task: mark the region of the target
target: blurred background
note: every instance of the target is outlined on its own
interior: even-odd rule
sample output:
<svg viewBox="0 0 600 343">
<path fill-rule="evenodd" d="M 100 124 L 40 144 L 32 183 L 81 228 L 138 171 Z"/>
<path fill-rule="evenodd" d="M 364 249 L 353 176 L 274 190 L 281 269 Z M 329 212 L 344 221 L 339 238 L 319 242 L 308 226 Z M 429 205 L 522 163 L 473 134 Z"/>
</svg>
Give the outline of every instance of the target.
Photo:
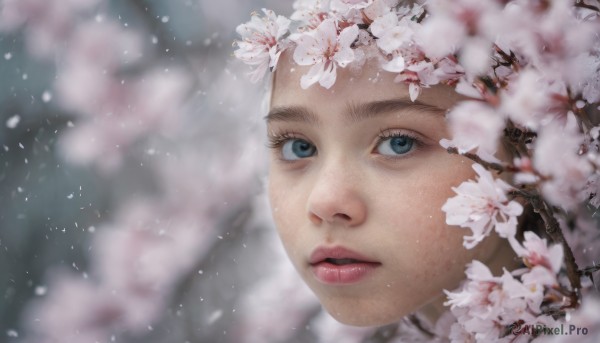
<svg viewBox="0 0 600 343">
<path fill-rule="evenodd" d="M 317 302 L 295 274 L 281 249 L 270 220 L 263 190 L 265 170 L 263 134 L 264 86 L 251 85 L 244 75 L 248 70 L 231 59 L 236 25 L 249 20 L 251 12 L 266 7 L 285 15 L 291 15 L 291 1 L 261 0 L 0 0 L 0 342 L 294 342 L 331 341 L 362 337 L 366 331 L 340 326 L 322 312 Z"/>
</svg>

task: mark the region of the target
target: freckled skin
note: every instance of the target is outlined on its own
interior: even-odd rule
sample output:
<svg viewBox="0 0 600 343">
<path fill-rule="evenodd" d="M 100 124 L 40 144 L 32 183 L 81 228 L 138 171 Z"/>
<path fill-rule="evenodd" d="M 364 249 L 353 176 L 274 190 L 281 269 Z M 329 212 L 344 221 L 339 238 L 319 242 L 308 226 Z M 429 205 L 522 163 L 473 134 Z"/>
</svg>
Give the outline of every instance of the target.
<svg viewBox="0 0 600 343">
<path fill-rule="evenodd" d="M 378 71 L 368 65 L 360 75 L 353 75 L 346 69 L 338 68 L 337 82 L 329 91 L 315 84 L 307 90 L 300 89 L 300 78 L 309 68 L 292 65 L 288 58 L 282 58 L 275 79 L 271 106 L 302 105 L 313 111 L 321 121 L 320 125 L 273 121 L 268 127 L 269 131 L 289 131 L 297 133 L 317 147 L 317 155 L 293 164 L 282 163 L 273 151 L 269 180 L 269 195 L 272 212 L 281 240 L 294 266 L 330 314 L 342 323 L 360 326 L 385 325 L 421 308 L 433 320 L 439 313 L 444 289 L 453 290 L 464 277 L 465 265 L 474 259 L 493 264 L 492 271 L 498 273 L 502 265 L 508 265 L 513 258 L 505 241 L 494 235 L 486 239 L 474 249 L 466 250 L 462 245 L 463 237 L 469 230 L 447 226 L 441 208 L 447 198 L 454 195 L 451 187 L 475 176 L 469 160 L 446 152 L 437 142 L 442 138 L 450 138 L 443 115 L 406 116 L 402 113 L 369 119 L 359 123 L 349 123 L 344 119 L 348 100 L 355 103 L 408 97 L 408 87 L 393 82 L 394 75 L 382 71 L 377 82 L 371 81 Z M 340 286 L 326 285 L 316 280 L 307 261 L 315 247 L 341 245 L 378 261 L 383 264 L 367 278 L 358 283 Z M 426 138 L 425 146 L 401 161 L 384 160 L 373 151 L 381 129 L 389 128 L 415 131 Z M 446 109 L 460 99 L 449 87 L 437 86 L 423 91 L 418 101 Z"/>
</svg>

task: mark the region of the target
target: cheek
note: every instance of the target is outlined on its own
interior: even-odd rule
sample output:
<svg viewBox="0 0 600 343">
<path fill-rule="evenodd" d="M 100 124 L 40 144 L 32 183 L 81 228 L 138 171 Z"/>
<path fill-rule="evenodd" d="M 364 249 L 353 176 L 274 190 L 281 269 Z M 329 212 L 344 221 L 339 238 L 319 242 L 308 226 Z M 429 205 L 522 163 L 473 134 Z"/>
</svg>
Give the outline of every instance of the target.
<svg viewBox="0 0 600 343">
<path fill-rule="evenodd" d="M 390 237 L 393 242 L 389 249 L 395 248 L 397 252 L 397 263 L 407 270 L 417 279 L 437 288 L 451 288 L 464 277 L 465 264 L 471 261 L 475 255 L 475 251 L 465 249 L 462 244 L 464 235 L 468 234 L 468 230 L 461 228 L 448 226 L 445 221 L 447 215 L 440 209 L 448 198 L 454 195 L 453 188 L 473 175 L 469 164 L 468 168 L 459 162 L 458 164 L 450 164 L 450 168 L 434 168 L 434 172 L 429 172 L 424 169 L 409 178 L 410 182 L 402 182 L 393 188 L 402 190 L 385 199 L 383 203 L 392 205 L 382 205 L 381 215 L 388 217 L 388 221 L 393 224 L 392 231 L 394 237 Z"/>
<path fill-rule="evenodd" d="M 271 172 L 269 176 L 268 189 L 269 201 L 271 209 L 271 213 L 280 238 L 291 259 L 294 260 L 294 255 L 298 250 L 294 245 L 301 241 L 298 236 L 302 233 L 299 229 L 299 224 L 301 220 L 302 211 L 299 209 L 303 208 L 299 197 L 300 190 L 292 187 L 292 184 L 285 180 L 276 172 Z"/>
</svg>

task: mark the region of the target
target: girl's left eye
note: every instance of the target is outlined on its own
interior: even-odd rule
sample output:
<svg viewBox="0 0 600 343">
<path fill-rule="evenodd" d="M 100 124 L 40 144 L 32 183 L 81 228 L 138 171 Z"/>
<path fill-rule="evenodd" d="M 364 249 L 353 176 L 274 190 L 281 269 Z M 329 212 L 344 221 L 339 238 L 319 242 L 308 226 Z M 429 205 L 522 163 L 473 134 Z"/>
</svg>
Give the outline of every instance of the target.
<svg viewBox="0 0 600 343">
<path fill-rule="evenodd" d="M 415 147 L 417 143 L 415 139 L 409 136 L 405 135 L 395 135 L 393 136 L 384 138 L 379 141 L 376 149 L 378 153 L 383 155 L 390 156 L 394 156 L 405 155 L 412 151 Z"/>
</svg>

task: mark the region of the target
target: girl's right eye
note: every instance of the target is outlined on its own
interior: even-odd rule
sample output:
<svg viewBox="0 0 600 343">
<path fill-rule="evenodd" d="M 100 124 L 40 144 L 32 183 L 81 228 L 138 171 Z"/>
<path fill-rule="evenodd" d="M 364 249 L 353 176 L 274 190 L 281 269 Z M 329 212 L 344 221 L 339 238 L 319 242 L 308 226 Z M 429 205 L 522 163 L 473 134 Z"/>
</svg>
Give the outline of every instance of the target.
<svg viewBox="0 0 600 343">
<path fill-rule="evenodd" d="M 310 143 L 305 140 L 296 138 L 292 138 L 287 140 L 281 144 L 281 151 L 282 159 L 287 161 L 291 161 L 306 158 L 313 156 L 316 152 L 316 147 Z"/>
</svg>

